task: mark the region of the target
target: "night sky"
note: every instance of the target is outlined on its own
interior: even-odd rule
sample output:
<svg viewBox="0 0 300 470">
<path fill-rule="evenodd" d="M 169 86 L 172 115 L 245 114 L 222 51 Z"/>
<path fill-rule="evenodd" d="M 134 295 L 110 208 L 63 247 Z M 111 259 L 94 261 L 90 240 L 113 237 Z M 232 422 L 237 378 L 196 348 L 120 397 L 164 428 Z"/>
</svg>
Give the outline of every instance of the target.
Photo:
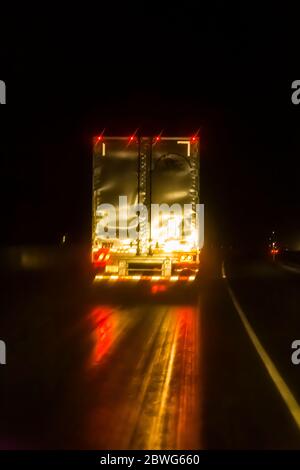
<svg viewBox="0 0 300 470">
<path fill-rule="evenodd" d="M 83 11 L 74 9 L 64 16 L 59 12 L 37 12 L 40 20 L 29 19 L 15 24 L 0 52 L 1 76 L 7 82 L 7 105 L 0 108 L 1 142 L 2 204 L 3 224 L 1 230 L 1 244 L 40 243 L 58 243 L 63 233 L 68 233 L 71 242 L 89 241 L 91 220 L 91 174 L 92 136 L 105 128 L 108 135 L 129 135 L 138 127 L 143 135 L 164 131 L 165 135 L 191 135 L 200 128 L 201 150 L 201 199 L 206 209 L 207 243 L 263 246 L 270 231 L 275 229 L 284 245 L 300 249 L 300 198 L 298 161 L 300 157 L 300 107 L 291 103 L 291 82 L 297 79 L 297 15 L 291 10 L 270 6 L 264 9 L 251 3 L 229 8 L 225 2 L 209 2 L 209 6 L 198 1 L 198 7 L 173 7 L 169 10 L 150 5 L 145 10 L 125 6 L 122 10 L 111 7 Z"/>
</svg>

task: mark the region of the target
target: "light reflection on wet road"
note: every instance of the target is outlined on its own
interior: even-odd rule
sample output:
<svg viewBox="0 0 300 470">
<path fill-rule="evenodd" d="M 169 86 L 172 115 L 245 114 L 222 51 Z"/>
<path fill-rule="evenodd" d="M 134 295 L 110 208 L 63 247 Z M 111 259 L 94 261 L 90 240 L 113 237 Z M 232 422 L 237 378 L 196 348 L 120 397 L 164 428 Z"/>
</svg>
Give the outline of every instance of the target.
<svg viewBox="0 0 300 470">
<path fill-rule="evenodd" d="M 88 382 L 87 389 L 92 391 L 93 400 L 86 400 L 86 418 L 83 431 L 86 441 L 85 445 L 92 448 L 141 448 L 145 449 L 178 448 L 200 448 L 199 417 L 200 408 L 199 373 L 199 314 L 197 306 L 184 305 L 178 306 L 156 305 L 150 309 L 146 304 L 124 309 L 107 305 L 98 305 L 93 308 L 89 318 L 92 328 L 91 335 L 93 344 L 91 354 L 87 362 L 85 374 Z"/>
</svg>

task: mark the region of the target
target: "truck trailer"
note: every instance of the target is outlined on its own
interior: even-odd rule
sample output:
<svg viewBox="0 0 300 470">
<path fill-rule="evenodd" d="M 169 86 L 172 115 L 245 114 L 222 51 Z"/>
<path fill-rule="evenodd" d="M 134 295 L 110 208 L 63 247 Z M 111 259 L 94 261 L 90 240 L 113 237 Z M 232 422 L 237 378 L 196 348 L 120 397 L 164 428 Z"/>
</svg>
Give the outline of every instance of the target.
<svg viewBox="0 0 300 470">
<path fill-rule="evenodd" d="M 203 207 L 199 202 L 199 137 L 164 137 L 160 135 L 155 137 L 145 137 L 135 134 L 129 137 L 114 137 L 101 135 L 94 138 L 93 149 L 92 255 L 92 263 L 96 280 L 139 280 L 156 281 L 160 280 L 177 281 L 191 281 L 195 280 L 199 267 L 201 249 L 203 245 Z"/>
</svg>

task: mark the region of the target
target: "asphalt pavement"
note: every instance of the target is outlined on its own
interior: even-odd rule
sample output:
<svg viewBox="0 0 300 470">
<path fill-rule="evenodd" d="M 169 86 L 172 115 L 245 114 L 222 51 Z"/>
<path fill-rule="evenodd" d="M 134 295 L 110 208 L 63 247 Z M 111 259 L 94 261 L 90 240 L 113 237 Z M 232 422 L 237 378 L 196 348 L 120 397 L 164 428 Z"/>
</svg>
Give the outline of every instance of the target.
<svg viewBox="0 0 300 470">
<path fill-rule="evenodd" d="M 220 252 L 204 256 L 198 280 L 191 284 L 105 281 L 94 283 L 79 274 L 65 270 L 50 273 L 26 272 L 2 277 L 0 338 L 6 342 L 7 364 L 1 366 L 0 448 L 5 449 L 300 449 L 300 429 L 249 336 L 228 292 L 231 288 L 253 330 L 296 402 L 300 403 L 300 367 L 291 364 L 291 343 L 299 334 L 300 275 L 289 271 L 268 259 L 224 254 Z M 222 274 L 222 264 L 225 257 L 226 280 Z"/>
</svg>

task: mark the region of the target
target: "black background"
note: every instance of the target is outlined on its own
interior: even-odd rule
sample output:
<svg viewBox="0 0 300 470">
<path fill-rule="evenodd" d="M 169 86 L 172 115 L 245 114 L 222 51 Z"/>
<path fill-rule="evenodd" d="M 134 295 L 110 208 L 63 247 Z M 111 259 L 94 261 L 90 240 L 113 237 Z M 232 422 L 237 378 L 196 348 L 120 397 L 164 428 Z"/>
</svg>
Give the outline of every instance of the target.
<svg viewBox="0 0 300 470">
<path fill-rule="evenodd" d="M 300 107 L 291 103 L 291 83 L 297 79 L 298 64 L 297 43 L 298 16 L 291 6 L 257 5 L 245 2 L 241 5 L 223 2 L 198 2 L 197 6 L 189 5 L 166 8 L 153 4 L 145 6 L 71 6 L 68 11 L 48 10 L 18 12 L 1 47 L 1 79 L 7 82 L 7 106 L 1 106 L 1 209 L 2 215 L 1 244 L 40 243 L 58 243 L 63 233 L 68 233 L 71 242 L 89 241 L 91 220 L 91 167 L 92 137 L 105 128 L 108 135 L 130 135 L 137 127 L 146 135 L 163 131 L 165 135 L 191 135 L 200 128 L 201 150 L 201 200 L 206 206 L 207 242 L 240 246 L 264 246 L 270 230 L 276 230 L 282 244 L 300 250 L 299 193 Z"/>
</svg>

